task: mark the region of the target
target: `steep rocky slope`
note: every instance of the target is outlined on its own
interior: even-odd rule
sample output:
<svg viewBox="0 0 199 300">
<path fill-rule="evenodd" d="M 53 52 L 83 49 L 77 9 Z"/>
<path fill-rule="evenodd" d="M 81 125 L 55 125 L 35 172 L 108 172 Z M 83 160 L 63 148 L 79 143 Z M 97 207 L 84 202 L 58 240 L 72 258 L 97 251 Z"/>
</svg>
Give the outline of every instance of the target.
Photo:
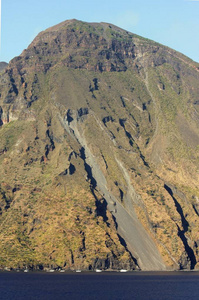
<svg viewBox="0 0 199 300">
<path fill-rule="evenodd" d="M 41 268 L 46 267 L 60 268 L 108 269 L 121 268 L 151 270 L 178 269 L 198 269 L 199 223 L 199 167 L 199 65 L 183 55 L 171 49 L 106 23 L 87 23 L 74 20 L 69 20 L 40 33 L 23 53 L 11 61 L 0 77 L 0 162 L 1 166 L 0 183 L 0 266 Z"/>
</svg>

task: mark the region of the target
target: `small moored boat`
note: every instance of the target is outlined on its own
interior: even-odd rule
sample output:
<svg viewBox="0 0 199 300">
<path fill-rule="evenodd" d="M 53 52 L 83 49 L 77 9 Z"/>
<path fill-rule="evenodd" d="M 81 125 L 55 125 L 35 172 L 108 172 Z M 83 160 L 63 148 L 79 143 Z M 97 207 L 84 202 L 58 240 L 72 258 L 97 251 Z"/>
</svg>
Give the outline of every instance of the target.
<svg viewBox="0 0 199 300">
<path fill-rule="evenodd" d="M 29 270 L 27 269 L 25 269 L 24 272 L 29 272 Z"/>
</svg>

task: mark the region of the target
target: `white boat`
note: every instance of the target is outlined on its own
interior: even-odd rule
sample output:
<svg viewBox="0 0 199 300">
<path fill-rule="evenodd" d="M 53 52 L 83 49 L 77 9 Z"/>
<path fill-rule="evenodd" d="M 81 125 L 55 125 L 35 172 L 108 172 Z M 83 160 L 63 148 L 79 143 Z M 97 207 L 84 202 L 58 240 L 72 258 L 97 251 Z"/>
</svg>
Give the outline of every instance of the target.
<svg viewBox="0 0 199 300">
<path fill-rule="evenodd" d="M 60 272 L 65 272 L 65 270 L 60 270 Z"/>
<path fill-rule="evenodd" d="M 96 269 L 96 272 L 102 272 L 102 270 L 98 269 Z"/>
<path fill-rule="evenodd" d="M 29 272 L 29 270 L 27 269 L 25 269 L 24 272 Z"/>
<path fill-rule="evenodd" d="M 82 271 L 79 269 L 75 271 L 78 273 Z"/>
<path fill-rule="evenodd" d="M 120 272 L 127 272 L 129 270 L 125 269 L 121 269 Z"/>
</svg>

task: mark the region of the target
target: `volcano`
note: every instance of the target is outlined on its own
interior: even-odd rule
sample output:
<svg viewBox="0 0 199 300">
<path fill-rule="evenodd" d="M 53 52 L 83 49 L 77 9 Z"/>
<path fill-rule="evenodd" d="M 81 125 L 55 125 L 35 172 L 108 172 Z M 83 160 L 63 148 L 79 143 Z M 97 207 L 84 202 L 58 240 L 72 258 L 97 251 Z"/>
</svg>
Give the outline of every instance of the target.
<svg viewBox="0 0 199 300">
<path fill-rule="evenodd" d="M 125 269 L 130 270 L 161 270 L 198 269 L 199 222 L 199 65 L 184 55 L 167 47 L 107 23 L 88 23 L 76 20 L 67 20 L 40 33 L 21 55 L 12 59 L 8 65 L 4 65 L 0 73 L 0 251 L 0 268 L 60 269 L 109 270 Z"/>
</svg>

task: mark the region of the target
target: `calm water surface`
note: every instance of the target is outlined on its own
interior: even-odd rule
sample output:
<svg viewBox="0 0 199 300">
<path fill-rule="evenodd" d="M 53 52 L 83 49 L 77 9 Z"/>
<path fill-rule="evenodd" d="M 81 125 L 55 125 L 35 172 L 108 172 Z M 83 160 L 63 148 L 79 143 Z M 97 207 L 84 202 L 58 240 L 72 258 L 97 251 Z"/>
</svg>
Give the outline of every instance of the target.
<svg viewBox="0 0 199 300">
<path fill-rule="evenodd" d="M 50 300 L 63 299 L 100 299 L 104 300 L 109 299 L 136 299 L 159 300 L 168 300 L 173 299 L 178 300 L 192 300 L 199 299 L 199 272 L 153 272 L 139 272 L 120 274 L 122 273 L 111 273 L 107 272 L 99 273 L 37 273 L 30 272 L 28 273 L 0 272 L 0 300 L 15 299 L 46 299 Z"/>
</svg>

